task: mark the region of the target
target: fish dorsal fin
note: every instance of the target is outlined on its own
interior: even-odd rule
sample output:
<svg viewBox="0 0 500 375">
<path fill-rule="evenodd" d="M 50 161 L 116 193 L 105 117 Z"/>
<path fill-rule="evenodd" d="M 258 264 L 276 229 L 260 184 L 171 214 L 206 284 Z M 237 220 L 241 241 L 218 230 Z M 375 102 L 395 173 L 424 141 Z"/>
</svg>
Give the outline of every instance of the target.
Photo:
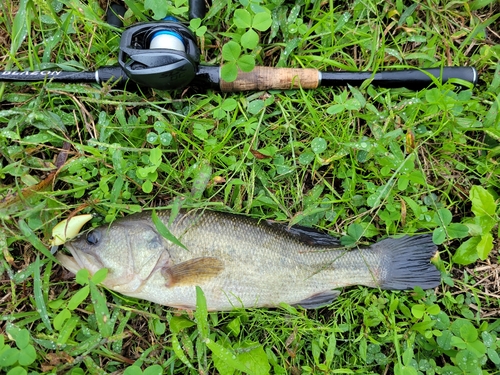
<svg viewBox="0 0 500 375">
<path fill-rule="evenodd" d="M 340 240 L 328 234 L 319 231 L 315 229 L 298 225 L 290 226 L 283 224 L 267 220 L 266 224 L 271 227 L 275 230 L 281 232 L 286 233 L 294 238 L 299 241 L 307 245 L 320 247 L 327 246 L 341 246 Z"/>
<path fill-rule="evenodd" d="M 220 274 L 224 268 L 222 261 L 214 257 L 199 257 L 171 266 L 166 266 L 162 268 L 161 272 L 165 279 L 167 287 L 170 287 L 182 285 L 200 285 L 216 276 Z"/>
<path fill-rule="evenodd" d="M 306 309 L 310 309 L 323 307 L 330 304 L 333 300 L 337 298 L 341 291 L 335 290 L 330 290 L 320 293 L 316 294 L 308 298 L 301 301 L 296 304 Z"/>
</svg>

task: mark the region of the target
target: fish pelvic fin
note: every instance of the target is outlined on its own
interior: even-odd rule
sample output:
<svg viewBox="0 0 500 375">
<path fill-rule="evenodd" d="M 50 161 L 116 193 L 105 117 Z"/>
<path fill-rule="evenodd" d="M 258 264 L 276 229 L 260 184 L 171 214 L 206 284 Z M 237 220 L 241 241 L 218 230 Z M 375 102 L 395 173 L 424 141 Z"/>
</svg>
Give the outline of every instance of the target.
<svg viewBox="0 0 500 375">
<path fill-rule="evenodd" d="M 162 268 L 161 273 L 165 279 L 167 287 L 170 287 L 184 285 L 200 285 L 219 275 L 223 271 L 224 267 L 223 262 L 219 259 L 215 257 L 199 257 L 171 266 L 166 266 Z"/>
<path fill-rule="evenodd" d="M 437 254 L 437 246 L 433 243 L 431 235 L 417 235 L 415 236 L 406 236 L 399 238 L 388 238 L 383 240 L 372 246 L 380 247 L 381 251 L 386 252 L 386 256 L 389 256 L 388 269 L 385 278 L 379 282 L 380 288 L 392 290 L 403 290 L 412 289 L 417 286 L 423 289 L 431 289 L 441 284 L 441 273 L 430 260 Z"/>
</svg>

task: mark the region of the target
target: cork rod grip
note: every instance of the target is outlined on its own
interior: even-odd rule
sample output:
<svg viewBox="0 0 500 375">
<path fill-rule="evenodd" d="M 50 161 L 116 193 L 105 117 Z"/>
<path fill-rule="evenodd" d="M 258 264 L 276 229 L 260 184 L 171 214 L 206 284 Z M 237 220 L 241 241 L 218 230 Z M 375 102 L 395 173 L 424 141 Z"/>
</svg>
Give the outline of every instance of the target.
<svg viewBox="0 0 500 375">
<path fill-rule="evenodd" d="M 318 87 L 320 82 L 320 72 L 314 69 L 278 68 L 256 66 L 251 72 L 239 72 L 235 81 L 231 82 L 227 82 L 221 79 L 220 82 L 220 90 L 224 92 L 233 92 L 276 89 L 281 90 L 302 88 L 305 89 L 314 89 Z"/>
</svg>

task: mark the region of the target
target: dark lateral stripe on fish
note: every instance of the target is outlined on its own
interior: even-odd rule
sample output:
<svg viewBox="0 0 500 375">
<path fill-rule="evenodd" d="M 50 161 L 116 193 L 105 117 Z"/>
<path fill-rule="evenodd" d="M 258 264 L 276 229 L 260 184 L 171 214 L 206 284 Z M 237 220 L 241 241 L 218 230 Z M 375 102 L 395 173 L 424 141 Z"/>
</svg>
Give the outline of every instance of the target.
<svg viewBox="0 0 500 375">
<path fill-rule="evenodd" d="M 381 289 L 388 289 L 399 290 L 412 289 L 417 286 L 423 289 L 431 289 L 441 284 L 441 275 L 439 270 L 431 262 L 431 258 L 437 253 L 437 246 L 433 243 L 431 235 L 417 235 L 415 236 L 406 236 L 399 238 L 388 238 L 372 245 L 384 249 L 392 259 L 391 265 L 387 274 L 385 280 L 381 280 L 380 285 Z"/>
<path fill-rule="evenodd" d="M 263 222 L 272 228 L 279 233 L 285 234 L 294 238 L 298 241 L 304 244 L 309 246 L 320 247 L 332 246 L 333 247 L 341 246 L 340 240 L 326 233 L 321 232 L 315 229 L 298 225 L 290 226 L 284 224 L 271 221 L 267 220 L 268 221 Z"/>
</svg>

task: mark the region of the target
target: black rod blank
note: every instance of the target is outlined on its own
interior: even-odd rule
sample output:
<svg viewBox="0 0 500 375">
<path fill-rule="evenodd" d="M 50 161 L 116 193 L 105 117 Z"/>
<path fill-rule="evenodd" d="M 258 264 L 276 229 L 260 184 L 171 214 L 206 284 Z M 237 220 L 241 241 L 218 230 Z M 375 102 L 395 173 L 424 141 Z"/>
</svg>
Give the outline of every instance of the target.
<svg viewBox="0 0 500 375">
<path fill-rule="evenodd" d="M 256 67 L 255 72 L 239 74 L 237 80 L 232 82 L 231 89 L 225 89 L 226 82 L 221 79 L 219 66 L 200 65 L 192 82 L 188 82 L 183 86 L 190 85 L 206 89 L 216 89 L 230 92 L 247 91 L 249 87 L 258 90 L 294 88 L 301 87 L 308 89 L 313 89 L 320 86 L 327 87 L 343 86 L 348 85 L 359 86 L 367 80 L 371 80 L 371 84 L 382 87 L 391 88 L 404 87 L 415 90 L 426 88 L 433 84 L 435 80 L 445 83 L 452 79 L 459 79 L 475 85 L 478 80 L 478 75 L 474 67 L 450 67 L 422 69 L 393 70 L 374 72 L 348 72 L 344 71 L 328 72 L 322 72 L 310 69 L 274 68 Z M 82 83 L 87 84 L 108 82 L 123 85 L 130 80 L 120 66 L 101 67 L 96 71 L 73 72 L 61 71 L 0 71 L 0 82 L 41 82 L 48 81 L 64 83 Z M 288 82 L 281 82 L 279 87 L 273 86 L 272 80 L 277 77 L 285 77 Z M 302 72 L 307 72 L 308 77 L 313 77 L 307 85 L 304 80 L 301 85 Z M 262 71 L 267 74 L 261 77 L 257 72 Z M 160 81 L 155 88 L 161 88 Z M 257 84 L 258 79 L 263 81 Z"/>
</svg>

